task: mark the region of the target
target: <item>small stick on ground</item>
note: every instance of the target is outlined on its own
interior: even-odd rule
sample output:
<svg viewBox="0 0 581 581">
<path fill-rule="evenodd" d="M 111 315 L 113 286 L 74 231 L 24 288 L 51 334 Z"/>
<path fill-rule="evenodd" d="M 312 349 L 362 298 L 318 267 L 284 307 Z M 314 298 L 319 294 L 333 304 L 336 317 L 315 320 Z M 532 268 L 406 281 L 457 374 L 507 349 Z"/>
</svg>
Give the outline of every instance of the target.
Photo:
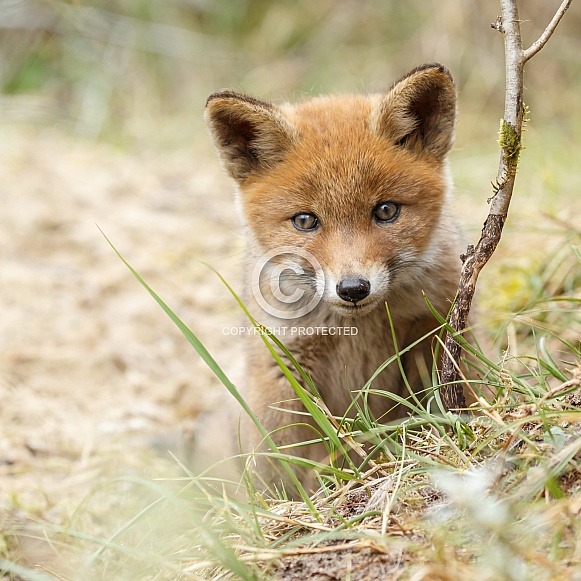
<svg viewBox="0 0 581 581">
<path fill-rule="evenodd" d="M 442 398 L 447 410 L 459 410 L 466 406 L 462 385 L 459 381 L 458 367 L 461 349 L 454 336 L 465 330 L 479 274 L 493 253 L 499 242 L 511 199 L 521 148 L 521 137 L 525 106 L 523 102 L 523 88 L 524 66 L 526 62 L 541 50 L 553 33 L 572 0 L 563 0 L 553 19 L 539 38 L 530 48 L 524 50 L 521 39 L 517 0 L 500 0 L 501 14 L 492 27 L 504 35 L 506 78 L 505 103 L 504 117 L 501 122 L 499 142 L 501 151 L 498 173 L 493 188 L 494 192 L 490 202 L 489 214 L 484 224 L 481 237 L 476 247 L 469 245 L 465 255 L 461 256 L 463 264 L 456 300 L 451 313 L 450 325 L 456 332 L 447 334 L 442 371 Z"/>
</svg>

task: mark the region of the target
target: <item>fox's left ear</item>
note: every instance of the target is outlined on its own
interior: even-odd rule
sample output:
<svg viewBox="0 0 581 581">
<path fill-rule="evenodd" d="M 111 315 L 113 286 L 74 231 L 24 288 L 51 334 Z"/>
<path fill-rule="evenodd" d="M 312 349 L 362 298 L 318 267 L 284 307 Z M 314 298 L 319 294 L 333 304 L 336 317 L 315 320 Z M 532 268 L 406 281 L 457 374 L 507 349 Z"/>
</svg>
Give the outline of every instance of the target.
<svg viewBox="0 0 581 581">
<path fill-rule="evenodd" d="M 413 70 L 393 85 L 390 91 L 383 97 L 373 113 L 371 123 L 373 129 L 387 138 L 393 143 L 419 154 L 426 151 L 439 161 L 443 160 L 453 144 L 456 115 L 456 89 L 451 75 L 445 67 L 437 63 L 429 63 Z"/>
</svg>

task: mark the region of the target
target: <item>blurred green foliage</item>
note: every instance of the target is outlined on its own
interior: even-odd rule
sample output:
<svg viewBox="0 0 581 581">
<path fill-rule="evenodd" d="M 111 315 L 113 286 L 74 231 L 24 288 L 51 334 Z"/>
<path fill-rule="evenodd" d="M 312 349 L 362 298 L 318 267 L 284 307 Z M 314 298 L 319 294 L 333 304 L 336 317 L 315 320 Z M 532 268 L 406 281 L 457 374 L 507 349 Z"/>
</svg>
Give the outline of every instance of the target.
<svg viewBox="0 0 581 581">
<path fill-rule="evenodd" d="M 460 89 L 461 109 L 473 116 L 472 133 L 477 136 L 483 121 L 496 127 L 502 107 L 504 82 L 502 37 L 490 28 L 499 10 L 497 3 L 474 0 L 316 0 L 0 0 L 0 75 L 3 121 L 57 123 L 88 137 L 99 137 L 129 144 L 154 138 L 161 143 L 179 142 L 201 128 L 201 115 L 206 95 L 225 86 L 277 101 L 332 91 L 381 91 L 412 66 L 435 59 L 451 68 Z M 534 113 L 568 128 L 573 110 L 578 117 L 577 90 L 580 84 L 581 18 L 575 6 L 568 12 L 555 38 L 527 68 L 528 101 Z M 533 42 L 550 19 L 559 2 L 555 0 L 527 0 L 521 3 L 525 43 Z"/>
</svg>

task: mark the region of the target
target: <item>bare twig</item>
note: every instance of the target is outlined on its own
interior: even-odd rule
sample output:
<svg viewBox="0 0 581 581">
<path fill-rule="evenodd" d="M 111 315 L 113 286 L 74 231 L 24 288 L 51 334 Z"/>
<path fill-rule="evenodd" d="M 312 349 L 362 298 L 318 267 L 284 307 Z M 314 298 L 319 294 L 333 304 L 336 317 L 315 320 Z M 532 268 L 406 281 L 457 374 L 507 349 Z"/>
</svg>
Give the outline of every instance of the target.
<svg viewBox="0 0 581 581">
<path fill-rule="evenodd" d="M 499 141 L 501 152 L 497 177 L 493 186 L 494 194 L 490 200 L 491 204 L 488 216 L 484 224 L 480 240 L 476 246 L 469 245 L 466 254 L 462 255 L 463 265 L 455 303 L 450 316 L 450 325 L 456 332 L 447 334 L 442 366 L 442 399 L 447 409 L 460 409 L 466 406 L 458 368 L 461 348 L 454 337 L 465 330 L 479 274 L 495 250 L 499 242 L 511 199 L 521 148 L 521 136 L 525 107 L 523 101 L 524 64 L 544 46 L 552 34 L 572 0 L 564 0 L 555 16 L 539 39 L 527 51 L 523 50 L 520 29 L 517 0 L 500 0 L 501 15 L 491 27 L 504 35 L 506 81 L 504 118 L 501 122 Z"/>
<path fill-rule="evenodd" d="M 532 58 L 535 54 L 541 50 L 552 35 L 564 14 L 571 4 L 572 0 L 563 0 L 563 1 L 555 15 L 543 33 L 535 43 L 528 49 L 524 51 L 523 55 L 525 62 Z"/>
</svg>

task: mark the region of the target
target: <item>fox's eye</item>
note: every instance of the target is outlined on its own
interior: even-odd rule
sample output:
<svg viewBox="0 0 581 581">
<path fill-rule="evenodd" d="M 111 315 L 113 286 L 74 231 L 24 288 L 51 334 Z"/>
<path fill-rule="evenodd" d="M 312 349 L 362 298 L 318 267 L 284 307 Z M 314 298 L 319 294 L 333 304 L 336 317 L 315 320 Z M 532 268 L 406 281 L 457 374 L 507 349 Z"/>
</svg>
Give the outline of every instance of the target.
<svg viewBox="0 0 581 581">
<path fill-rule="evenodd" d="M 297 230 L 304 231 L 311 231 L 317 228 L 319 223 L 317 218 L 314 214 L 304 213 L 300 213 L 296 215 L 291 219 L 294 226 Z"/>
<path fill-rule="evenodd" d="M 382 202 L 376 206 L 373 213 L 374 218 L 379 222 L 391 222 L 395 221 L 398 217 L 401 209 L 401 204 L 393 202 Z"/>
</svg>

